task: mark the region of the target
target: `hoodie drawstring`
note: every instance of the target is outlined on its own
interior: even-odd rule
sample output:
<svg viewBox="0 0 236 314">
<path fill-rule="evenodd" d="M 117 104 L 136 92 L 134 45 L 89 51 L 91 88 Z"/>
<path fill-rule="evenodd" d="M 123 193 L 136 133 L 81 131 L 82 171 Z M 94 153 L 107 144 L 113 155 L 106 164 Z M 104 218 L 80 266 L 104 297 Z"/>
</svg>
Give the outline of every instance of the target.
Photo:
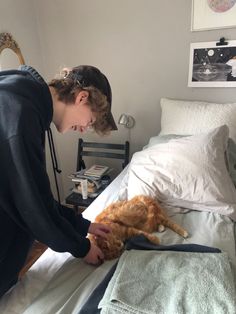
<svg viewBox="0 0 236 314">
<path fill-rule="evenodd" d="M 49 145 L 51 158 L 52 162 L 53 169 L 55 182 L 56 186 L 58 201 L 59 204 L 61 204 L 59 189 L 58 185 L 57 176 L 56 172 L 59 173 L 63 172 L 58 168 L 58 164 L 56 156 L 54 143 L 51 129 L 49 128 L 47 131 Z"/>
</svg>

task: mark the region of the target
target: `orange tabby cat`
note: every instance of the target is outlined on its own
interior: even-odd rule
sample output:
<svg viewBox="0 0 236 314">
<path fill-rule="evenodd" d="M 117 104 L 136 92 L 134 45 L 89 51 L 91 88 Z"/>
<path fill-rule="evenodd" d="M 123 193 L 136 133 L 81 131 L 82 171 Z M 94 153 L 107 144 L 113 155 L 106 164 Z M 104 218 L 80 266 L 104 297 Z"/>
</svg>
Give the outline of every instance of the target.
<svg viewBox="0 0 236 314">
<path fill-rule="evenodd" d="M 111 228 L 112 232 L 108 234 L 108 238 L 104 239 L 100 237 L 96 237 L 93 235 L 89 235 L 89 239 L 99 247 L 103 252 L 106 260 L 112 259 L 120 256 L 124 248 L 124 241 L 134 236 L 142 234 L 150 241 L 155 244 L 159 244 L 160 242 L 157 236 L 150 234 L 156 231 L 163 231 L 167 227 L 168 227 L 185 238 L 188 236 L 188 233 L 180 226 L 174 222 L 166 215 L 164 211 L 154 199 L 148 196 L 141 195 L 135 197 L 128 201 L 120 201 L 113 203 L 106 208 L 96 217 L 95 222 L 106 224 Z"/>
</svg>

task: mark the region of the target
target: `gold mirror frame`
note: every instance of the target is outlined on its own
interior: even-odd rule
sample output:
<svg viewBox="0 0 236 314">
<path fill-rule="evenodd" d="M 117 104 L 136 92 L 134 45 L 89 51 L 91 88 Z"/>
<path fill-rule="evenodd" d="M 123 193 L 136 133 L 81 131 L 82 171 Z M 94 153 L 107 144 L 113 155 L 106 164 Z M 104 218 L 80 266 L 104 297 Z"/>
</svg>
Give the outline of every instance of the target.
<svg viewBox="0 0 236 314">
<path fill-rule="evenodd" d="M 0 54 L 1 54 L 3 50 L 7 48 L 12 50 L 17 56 L 21 65 L 25 64 L 25 62 L 22 54 L 18 44 L 17 43 L 13 38 L 11 34 L 6 32 L 4 33 L 0 33 Z"/>
</svg>

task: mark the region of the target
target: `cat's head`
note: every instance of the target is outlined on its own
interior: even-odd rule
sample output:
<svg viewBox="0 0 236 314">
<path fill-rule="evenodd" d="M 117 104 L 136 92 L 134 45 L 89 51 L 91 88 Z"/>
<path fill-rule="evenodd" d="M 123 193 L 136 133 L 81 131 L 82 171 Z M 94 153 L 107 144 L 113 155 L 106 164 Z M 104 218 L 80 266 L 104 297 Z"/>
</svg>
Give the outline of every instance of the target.
<svg viewBox="0 0 236 314">
<path fill-rule="evenodd" d="M 89 236 L 90 241 L 96 245 L 100 248 L 104 255 L 104 259 L 106 260 L 110 260 L 116 258 L 120 256 L 124 249 L 124 245 L 123 242 L 117 239 L 111 234 L 109 234 L 107 238 L 108 239 L 100 238 L 102 237 Z"/>
</svg>

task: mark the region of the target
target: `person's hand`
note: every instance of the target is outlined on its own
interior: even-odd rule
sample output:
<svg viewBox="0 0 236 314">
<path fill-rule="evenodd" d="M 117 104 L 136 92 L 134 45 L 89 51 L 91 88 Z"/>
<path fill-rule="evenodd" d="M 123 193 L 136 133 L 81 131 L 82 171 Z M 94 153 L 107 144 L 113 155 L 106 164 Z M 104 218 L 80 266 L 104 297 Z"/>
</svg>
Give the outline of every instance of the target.
<svg viewBox="0 0 236 314">
<path fill-rule="evenodd" d="M 91 242 L 90 241 L 91 245 L 90 249 L 88 253 L 84 258 L 85 261 L 90 264 L 97 265 L 103 263 L 104 259 L 104 255 L 100 248 Z M 107 225 L 106 225 L 98 223 L 91 223 L 88 230 L 88 233 L 94 234 L 97 237 L 101 237 L 106 239 L 109 232 L 110 234 L 111 230 Z"/>
<path fill-rule="evenodd" d="M 92 243 L 91 242 L 91 246 L 89 251 L 85 257 L 84 256 L 84 261 L 90 264 L 97 265 L 99 265 L 103 263 L 104 259 L 104 255 L 100 249 L 97 246 Z"/>
<path fill-rule="evenodd" d="M 106 239 L 109 232 L 110 234 L 111 230 L 107 225 L 106 225 L 99 223 L 91 223 L 88 230 L 88 233 L 94 234 L 96 236 L 101 237 Z"/>
</svg>

